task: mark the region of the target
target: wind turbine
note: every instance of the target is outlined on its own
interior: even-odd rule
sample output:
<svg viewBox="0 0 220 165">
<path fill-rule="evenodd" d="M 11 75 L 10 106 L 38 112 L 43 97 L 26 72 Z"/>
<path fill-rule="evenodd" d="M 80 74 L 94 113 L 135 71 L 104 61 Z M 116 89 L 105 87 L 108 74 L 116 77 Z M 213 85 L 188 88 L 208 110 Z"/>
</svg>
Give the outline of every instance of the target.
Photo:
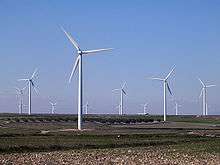
<svg viewBox="0 0 220 165">
<path fill-rule="evenodd" d="M 173 72 L 175 68 L 174 66 L 173 68 L 165 78 L 149 78 L 153 80 L 158 80 L 163 82 L 164 92 L 164 100 L 163 98 L 164 102 L 164 121 L 166 121 L 167 107 L 167 88 L 171 96 L 172 94 L 172 93 L 168 83 L 168 80 L 171 75 Z"/>
<path fill-rule="evenodd" d="M 208 106 L 207 101 L 207 88 L 213 87 L 217 85 L 206 85 L 199 77 L 198 79 L 202 85 L 202 87 L 201 92 L 199 97 L 203 96 L 203 113 L 204 117 L 206 115 L 208 115 L 207 108 L 207 104 Z"/>
<path fill-rule="evenodd" d="M 179 113 L 178 108 L 182 106 L 180 105 L 179 104 L 176 99 L 175 101 L 174 99 L 175 103 L 175 114 L 176 116 L 180 114 Z"/>
<path fill-rule="evenodd" d="M 121 103 L 118 103 L 120 104 L 116 106 L 115 109 L 118 109 L 119 116 L 121 113 Z"/>
<path fill-rule="evenodd" d="M 120 91 L 120 110 L 119 115 L 123 115 L 124 106 L 124 102 L 123 101 L 124 95 L 127 95 L 124 89 L 124 88 L 126 84 L 125 82 L 121 87 L 122 88 L 116 89 L 111 90 L 114 91 Z"/>
<path fill-rule="evenodd" d="M 50 101 L 49 103 L 51 104 L 51 114 L 54 114 L 54 111 L 57 104 L 55 101 L 55 103 Z"/>
<path fill-rule="evenodd" d="M 89 103 L 87 101 L 86 104 L 84 106 L 85 110 L 85 114 L 88 114 L 89 107 Z"/>
<path fill-rule="evenodd" d="M 146 111 L 147 109 L 148 103 L 146 103 L 141 106 L 143 106 L 143 110 L 145 111 L 143 111 L 144 115 L 146 115 Z"/>
<path fill-rule="evenodd" d="M 22 114 L 23 112 L 23 97 L 24 91 L 26 87 L 25 87 L 21 89 L 17 87 L 15 87 L 17 95 L 18 95 L 20 100 L 19 101 L 19 114 Z"/>
<path fill-rule="evenodd" d="M 176 99 L 172 98 L 171 101 L 173 101 L 175 105 L 174 107 L 175 111 L 175 113 L 176 117 L 179 113 L 178 108 L 183 106 L 179 105 L 179 101 Z"/>
<path fill-rule="evenodd" d="M 143 105 L 143 113 L 138 113 L 138 115 L 146 115 L 147 113 L 146 114 L 148 103 L 144 103 L 146 104 L 141 104 L 142 107 Z"/>
<path fill-rule="evenodd" d="M 38 93 L 36 87 L 34 83 L 34 78 L 36 77 L 37 69 L 35 69 L 35 70 L 30 78 L 26 79 L 18 79 L 18 81 L 23 81 L 27 82 L 27 83 L 29 87 L 29 109 L 28 113 L 30 116 L 32 111 L 31 110 L 32 107 L 31 102 L 32 87 L 36 93 Z"/>
<path fill-rule="evenodd" d="M 62 30 L 65 34 L 72 44 L 76 49 L 78 54 L 69 79 L 69 82 L 71 82 L 72 77 L 74 74 L 78 66 L 79 71 L 78 86 L 78 130 L 81 130 L 82 128 L 82 120 L 83 102 L 83 86 L 82 67 L 82 59 L 84 55 L 88 55 L 88 54 L 100 52 L 105 51 L 112 50 L 112 48 L 103 49 L 91 50 L 82 50 L 79 46 L 77 42 L 71 37 L 71 35 L 66 32 L 62 26 L 61 28 Z"/>
</svg>

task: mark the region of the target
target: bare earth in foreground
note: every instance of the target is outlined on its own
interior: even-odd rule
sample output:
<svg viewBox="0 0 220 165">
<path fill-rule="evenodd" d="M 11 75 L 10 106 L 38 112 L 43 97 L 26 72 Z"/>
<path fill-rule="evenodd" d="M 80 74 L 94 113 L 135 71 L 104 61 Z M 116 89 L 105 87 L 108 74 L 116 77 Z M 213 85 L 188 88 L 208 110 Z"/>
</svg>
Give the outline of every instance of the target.
<svg viewBox="0 0 220 165">
<path fill-rule="evenodd" d="M 171 147 L 167 148 L 160 147 L 148 147 L 146 148 L 132 148 L 110 149 L 96 149 L 80 150 L 58 151 L 51 152 L 29 153 L 0 154 L 0 164 L 10 164 L 23 165 L 28 164 L 28 165 L 32 164 L 39 165 L 50 165 L 57 164 L 55 165 L 68 164 L 83 164 L 87 165 L 104 164 L 129 164 L 133 165 L 148 164 L 155 165 L 159 164 L 168 165 L 172 164 L 189 165 L 187 164 L 194 165 L 203 165 L 207 164 L 214 165 L 220 165 L 220 154 L 199 153 L 189 154 L 177 151 Z"/>
</svg>

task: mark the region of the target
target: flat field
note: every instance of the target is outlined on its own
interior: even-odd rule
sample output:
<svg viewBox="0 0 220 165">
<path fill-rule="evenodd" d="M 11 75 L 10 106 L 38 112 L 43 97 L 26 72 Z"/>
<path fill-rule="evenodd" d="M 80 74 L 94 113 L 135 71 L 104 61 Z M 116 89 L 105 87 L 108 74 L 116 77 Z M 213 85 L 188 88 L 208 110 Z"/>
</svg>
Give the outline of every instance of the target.
<svg viewBox="0 0 220 165">
<path fill-rule="evenodd" d="M 84 117 L 84 122 L 83 126 L 84 130 L 78 131 L 76 126 L 77 116 L 73 115 L 31 115 L 31 116 L 11 114 L 0 114 L 0 164 L 220 164 L 220 116 L 199 117 L 197 116 L 168 116 L 168 122 L 161 122 L 163 116 L 138 116 L 130 115 L 126 116 L 104 115 L 88 115 Z"/>
</svg>

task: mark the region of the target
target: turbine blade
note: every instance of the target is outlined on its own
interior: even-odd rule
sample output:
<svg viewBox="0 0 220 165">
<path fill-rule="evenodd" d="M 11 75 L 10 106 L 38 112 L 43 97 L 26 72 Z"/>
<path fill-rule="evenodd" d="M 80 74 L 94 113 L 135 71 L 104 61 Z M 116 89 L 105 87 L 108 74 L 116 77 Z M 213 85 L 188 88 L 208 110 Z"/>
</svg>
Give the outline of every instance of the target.
<svg viewBox="0 0 220 165">
<path fill-rule="evenodd" d="M 203 94 L 203 88 L 202 87 L 199 97 L 200 99 Z"/>
<path fill-rule="evenodd" d="M 83 54 L 87 54 L 100 52 L 105 51 L 112 50 L 114 48 L 108 48 L 104 49 L 100 49 L 92 50 L 82 51 Z"/>
<path fill-rule="evenodd" d="M 70 41 L 79 52 L 80 48 L 76 41 L 71 37 L 71 35 L 67 33 L 63 27 L 61 27 L 62 30 Z"/>
<path fill-rule="evenodd" d="M 127 95 L 125 91 L 124 90 L 123 88 L 122 91 L 125 95 Z"/>
<path fill-rule="evenodd" d="M 126 84 L 126 82 L 123 83 L 125 84 L 123 84 L 121 89 L 125 89 L 124 88 Z"/>
<path fill-rule="evenodd" d="M 72 77 L 74 74 L 76 70 L 79 63 L 80 56 L 78 56 L 73 67 L 69 80 L 69 84 L 71 82 L 72 78 Z"/>
<path fill-rule="evenodd" d="M 215 87 L 217 85 L 208 85 L 206 86 L 207 88 L 211 87 Z"/>
<path fill-rule="evenodd" d="M 40 94 L 39 93 L 34 83 L 32 82 L 34 81 L 30 81 L 33 88 L 36 94 Z"/>
<path fill-rule="evenodd" d="M 39 92 L 35 86 L 34 89 L 34 90 L 36 94 L 39 94 Z"/>
<path fill-rule="evenodd" d="M 37 74 L 35 73 L 39 70 L 37 68 L 36 68 L 33 73 L 31 77 L 32 80 L 35 76 Z"/>
<path fill-rule="evenodd" d="M 155 80 L 164 81 L 164 79 L 158 78 L 150 78 L 148 79 Z"/>
<path fill-rule="evenodd" d="M 173 72 L 175 69 L 175 65 L 173 68 L 166 77 L 165 80 L 167 80 Z"/>
<path fill-rule="evenodd" d="M 113 89 L 112 92 L 116 91 L 120 91 L 120 89 Z"/>
<path fill-rule="evenodd" d="M 37 88 L 36 87 L 32 81 L 32 85 L 34 90 L 36 94 L 39 94 L 39 92 Z"/>
<path fill-rule="evenodd" d="M 25 87 L 20 90 L 24 91 L 27 87 L 26 85 Z"/>
<path fill-rule="evenodd" d="M 16 81 L 29 81 L 29 79 L 19 79 Z"/>
<path fill-rule="evenodd" d="M 167 82 L 167 87 L 170 94 L 172 95 L 172 93 L 168 83 Z"/>
<path fill-rule="evenodd" d="M 203 81 L 199 78 L 198 79 L 202 85 L 204 88 L 205 86 L 205 85 Z"/>
<path fill-rule="evenodd" d="M 13 87 L 15 88 L 17 92 L 20 92 L 20 89 L 17 87 Z"/>
</svg>

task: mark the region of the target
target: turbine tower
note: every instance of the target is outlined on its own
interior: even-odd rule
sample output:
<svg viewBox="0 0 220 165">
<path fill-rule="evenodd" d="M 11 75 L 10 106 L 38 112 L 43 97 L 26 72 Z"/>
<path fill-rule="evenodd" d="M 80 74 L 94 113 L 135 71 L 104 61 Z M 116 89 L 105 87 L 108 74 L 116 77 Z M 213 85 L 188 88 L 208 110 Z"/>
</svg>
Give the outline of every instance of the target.
<svg viewBox="0 0 220 165">
<path fill-rule="evenodd" d="M 49 103 L 51 104 L 51 114 L 54 114 L 55 110 L 55 108 L 57 104 L 55 101 L 55 103 L 50 101 Z"/>
<path fill-rule="evenodd" d="M 124 113 L 124 103 L 123 98 L 124 100 L 124 95 L 127 95 L 124 89 L 124 88 L 126 84 L 125 82 L 121 87 L 122 88 L 116 89 L 111 90 L 114 91 L 120 91 L 120 108 L 119 115 L 123 115 Z"/>
<path fill-rule="evenodd" d="M 23 105 L 24 107 L 23 102 L 23 97 L 24 91 L 26 87 L 25 87 L 21 89 L 17 87 L 15 87 L 17 95 L 18 95 L 20 100 L 19 101 L 19 114 L 22 114 L 23 112 Z"/>
<path fill-rule="evenodd" d="M 36 87 L 34 83 L 34 78 L 36 78 L 36 74 L 37 70 L 36 68 L 35 70 L 30 78 L 26 79 L 18 79 L 18 81 L 23 81 L 27 82 L 27 83 L 29 90 L 29 109 L 28 114 L 31 115 L 32 111 L 31 112 L 32 108 L 31 110 L 32 106 L 31 103 L 32 99 L 31 101 L 32 87 L 36 93 L 38 93 Z"/>
<path fill-rule="evenodd" d="M 72 44 L 76 49 L 78 54 L 69 79 L 69 82 L 71 82 L 72 77 L 74 74 L 78 66 L 79 75 L 78 82 L 78 130 L 81 130 L 82 128 L 82 120 L 83 102 L 83 86 L 82 67 L 82 60 L 84 55 L 88 55 L 88 54 L 100 52 L 110 50 L 113 48 L 102 49 L 92 50 L 82 50 L 79 46 L 77 42 L 71 37 L 71 35 L 66 32 L 62 26 L 61 28 L 62 30 L 65 34 Z"/>
<path fill-rule="evenodd" d="M 173 68 L 165 78 L 152 78 L 150 79 L 162 81 L 163 82 L 164 100 L 163 98 L 164 102 L 164 109 L 163 107 L 164 111 L 164 121 L 166 121 L 167 109 L 167 88 L 171 96 L 172 94 L 172 93 L 168 83 L 168 80 L 171 75 L 173 72 L 175 68 L 174 66 Z"/>
<path fill-rule="evenodd" d="M 203 99 L 203 116 L 204 116 L 208 115 L 207 108 L 207 104 L 208 106 L 207 101 L 207 88 L 208 88 L 216 86 L 217 85 L 206 85 L 199 77 L 198 79 L 202 85 L 202 87 L 201 92 L 199 97 L 201 97 L 202 95 Z"/>
</svg>

